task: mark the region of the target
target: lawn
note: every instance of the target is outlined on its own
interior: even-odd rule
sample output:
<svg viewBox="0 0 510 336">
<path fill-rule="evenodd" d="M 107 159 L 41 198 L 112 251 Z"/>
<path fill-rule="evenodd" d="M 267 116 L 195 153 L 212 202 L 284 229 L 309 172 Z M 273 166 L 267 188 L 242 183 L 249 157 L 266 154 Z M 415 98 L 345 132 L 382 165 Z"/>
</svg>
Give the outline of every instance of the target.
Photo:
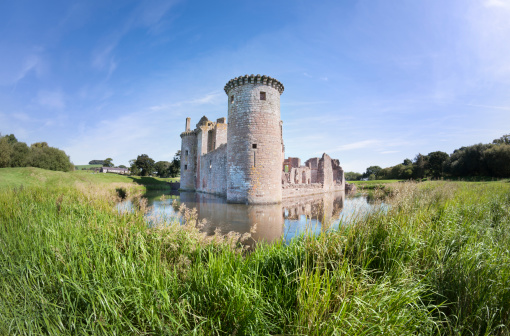
<svg viewBox="0 0 510 336">
<path fill-rule="evenodd" d="M 22 168 L 0 168 L 0 188 L 10 188 L 24 186 L 24 187 L 61 186 L 71 186 L 76 183 L 97 184 L 122 183 L 134 183 L 138 185 L 144 186 L 148 189 L 170 189 L 169 182 L 178 182 L 180 178 L 170 178 L 148 177 L 130 176 L 108 173 L 95 173 L 91 171 L 82 170 L 70 172 L 65 172 L 53 171 L 30 167 L 24 167 Z"/>
</svg>

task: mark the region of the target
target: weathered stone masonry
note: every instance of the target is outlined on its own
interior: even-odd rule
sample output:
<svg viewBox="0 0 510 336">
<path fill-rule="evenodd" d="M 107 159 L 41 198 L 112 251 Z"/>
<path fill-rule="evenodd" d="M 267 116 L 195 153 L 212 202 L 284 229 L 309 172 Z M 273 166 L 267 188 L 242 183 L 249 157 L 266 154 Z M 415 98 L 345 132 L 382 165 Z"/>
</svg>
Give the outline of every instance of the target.
<svg viewBox="0 0 510 336">
<path fill-rule="evenodd" d="M 284 90 L 283 85 L 277 80 L 267 76 L 246 75 L 229 80 L 224 89 L 228 98 L 228 126 L 224 117 L 212 122 L 203 116 L 194 130 L 190 130 L 190 118 L 186 118 L 186 129 L 181 135 L 181 189 L 217 194 L 226 197 L 228 202 L 254 204 L 280 203 L 285 198 L 342 190 L 345 188 L 344 175 L 338 160 L 332 160 L 326 153 L 320 158 L 308 159 L 303 167 L 297 157 L 284 160 L 284 148 L 282 134 L 282 122 L 280 118 L 280 96 Z"/>
</svg>

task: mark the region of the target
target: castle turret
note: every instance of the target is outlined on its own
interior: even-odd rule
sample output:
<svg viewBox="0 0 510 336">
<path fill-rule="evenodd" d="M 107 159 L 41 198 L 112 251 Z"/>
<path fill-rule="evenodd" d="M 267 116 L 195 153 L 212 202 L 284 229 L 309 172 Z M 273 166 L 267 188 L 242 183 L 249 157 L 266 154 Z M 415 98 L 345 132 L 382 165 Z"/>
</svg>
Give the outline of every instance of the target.
<svg viewBox="0 0 510 336">
<path fill-rule="evenodd" d="M 277 80 L 267 76 L 253 75 L 246 75 L 229 80 L 224 89 L 228 97 L 227 172 L 227 201 L 237 203 L 261 204 L 268 203 L 279 203 L 282 199 L 281 175 L 282 167 L 282 140 L 280 112 L 280 97 L 285 87 Z"/>
<path fill-rule="evenodd" d="M 184 190 L 196 190 L 196 173 L 197 151 L 197 137 L 195 132 L 190 130 L 190 118 L 187 118 L 186 121 L 185 131 L 180 135 L 182 140 L 181 141 L 180 181 L 180 188 Z"/>
</svg>

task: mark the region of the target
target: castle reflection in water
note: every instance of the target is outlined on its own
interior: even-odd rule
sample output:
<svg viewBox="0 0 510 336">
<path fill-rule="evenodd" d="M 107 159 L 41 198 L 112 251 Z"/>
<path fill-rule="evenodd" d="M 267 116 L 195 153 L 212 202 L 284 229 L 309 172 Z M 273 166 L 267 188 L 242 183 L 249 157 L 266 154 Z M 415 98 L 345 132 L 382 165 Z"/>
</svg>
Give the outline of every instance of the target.
<svg viewBox="0 0 510 336">
<path fill-rule="evenodd" d="M 187 208 L 196 208 L 199 220 L 207 220 L 203 230 L 211 236 L 218 229 L 222 235 L 234 230 L 240 234 L 251 232 L 253 240 L 271 242 L 283 236 L 287 241 L 306 230 L 316 233 L 338 226 L 340 222 L 348 223 L 352 217 L 372 211 L 375 207 L 368 203 L 366 198 L 347 196 L 343 192 L 338 192 L 285 200 L 281 204 L 259 205 L 231 204 L 221 197 L 209 194 L 190 192 L 175 192 L 170 195 L 165 192 L 165 200 L 161 200 L 161 193 L 157 194 L 153 193 L 146 195 L 149 205 L 153 206 L 151 215 L 178 216 L 177 211 L 179 203 L 183 203 Z M 176 199 L 179 202 L 171 207 L 172 199 Z"/>
</svg>

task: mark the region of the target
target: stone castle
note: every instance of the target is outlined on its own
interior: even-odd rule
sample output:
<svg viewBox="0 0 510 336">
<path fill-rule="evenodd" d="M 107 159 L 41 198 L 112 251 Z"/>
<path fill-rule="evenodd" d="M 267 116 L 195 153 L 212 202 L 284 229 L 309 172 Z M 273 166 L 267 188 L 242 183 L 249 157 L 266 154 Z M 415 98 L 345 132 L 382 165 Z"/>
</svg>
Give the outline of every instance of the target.
<svg viewBox="0 0 510 336">
<path fill-rule="evenodd" d="M 194 130 L 190 129 L 190 118 L 186 118 L 186 129 L 181 135 L 181 189 L 216 194 L 226 197 L 227 201 L 233 203 L 262 204 L 279 203 L 286 198 L 345 190 L 344 172 L 338 161 L 330 158 L 326 153 L 320 158 L 310 158 L 303 166 L 298 158 L 285 158 L 282 130 L 282 122 L 280 118 L 280 97 L 285 87 L 276 79 L 266 76 L 245 75 L 231 80 L 225 85 L 224 89 L 228 97 L 228 125 L 225 118 L 220 118 L 215 121 L 209 121 L 205 116 L 200 119 Z"/>
</svg>

